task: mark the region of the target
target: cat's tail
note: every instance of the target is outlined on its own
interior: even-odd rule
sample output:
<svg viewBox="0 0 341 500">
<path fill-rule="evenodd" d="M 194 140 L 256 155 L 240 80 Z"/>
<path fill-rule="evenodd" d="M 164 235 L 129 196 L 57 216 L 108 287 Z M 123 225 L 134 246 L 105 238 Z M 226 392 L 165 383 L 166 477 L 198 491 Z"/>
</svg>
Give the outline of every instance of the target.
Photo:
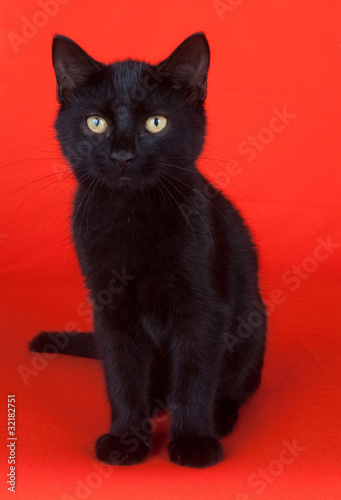
<svg viewBox="0 0 341 500">
<path fill-rule="evenodd" d="M 29 342 L 29 350 L 35 352 L 58 352 L 58 353 L 71 355 L 95 359 L 99 358 L 94 334 L 90 332 L 79 332 L 75 331 L 61 332 L 52 331 L 48 332 L 43 331 L 36 336 Z"/>
</svg>

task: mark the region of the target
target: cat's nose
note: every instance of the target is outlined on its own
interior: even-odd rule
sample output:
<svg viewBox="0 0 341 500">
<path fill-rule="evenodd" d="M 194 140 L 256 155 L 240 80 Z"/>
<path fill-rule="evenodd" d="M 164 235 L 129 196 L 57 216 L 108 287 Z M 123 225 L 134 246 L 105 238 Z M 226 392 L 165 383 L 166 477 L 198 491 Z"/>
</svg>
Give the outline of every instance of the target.
<svg viewBox="0 0 341 500">
<path fill-rule="evenodd" d="M 134 152 L 130 151 L 115 151 L 111 153 L 110 158 L 116 162 L 121 168 L 125 168 L 129 162 L 130 162 L 136 158 Z"/>
</svg>

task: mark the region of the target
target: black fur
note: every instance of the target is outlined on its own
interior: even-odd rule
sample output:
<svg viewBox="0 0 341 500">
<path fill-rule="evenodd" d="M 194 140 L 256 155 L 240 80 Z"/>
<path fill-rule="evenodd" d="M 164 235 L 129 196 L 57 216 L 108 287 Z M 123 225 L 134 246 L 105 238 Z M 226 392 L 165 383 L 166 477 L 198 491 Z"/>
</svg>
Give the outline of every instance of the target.
<svg viewBox="0 0 341 500">
<path fill-rule="evenodd" d="M 99 359 L 95 337 L 93 333 L 77 332 L 72 331 L 66 332 L 56 332 L 52 331 L 50 332 L 40 332 L 29 344 L 30 350 L 34 352 L 49 352 L 49 351 L 89 358 L 94 359 L 92 358 Z"/>
<path fill-rule="evenodd" d="M 60 107 L 55 126 L 61 147 L 78 181 L 73 210 L 72 233 L 81 269 L 93 303 L 95 343 L 92 334 L 63 333 L 39 334 L 30 344 L 31 350 L 41 351 L 55 338 L 59 352 L 101 358 L 112 414 L 110 433 L 100 437 L 96 445 L 97 458 L 111 464 L 136 464 L 147 456 L 151 443 L 151 418 L 155 398 L 166 399 L 172 414 L 169 458 L 178 464 L 195 467 L 211 466 L 223 458 L 219 437 L 231 432 L 238 417 L 239 406 L 254 392 L 260 383 L 265 344 L 266 312 L 259 292 L 257 254 L 249 232 L 240 215 L 230 202 L 199 173 L 195 163 L 203 148 L 206 125 L 204 104 L 209 56 L 209 50 L 205 35 L 198 33 L 186 39 L 165 61 L 153 66 L 142 62 L 129 60 L 108 65 L 95 61 L 70 39 L 57 35 L 53 44 L 53 61 L 57 79 L 57 95 Z M 145 128 L 146 118 L 155 115 L 165 116 L 168 121 L 163 131 L 153 134 Z M 105 118 L 109 128 L 101 134 L 93 133 L 85 123 L 91 114 Z"/>
</svg>

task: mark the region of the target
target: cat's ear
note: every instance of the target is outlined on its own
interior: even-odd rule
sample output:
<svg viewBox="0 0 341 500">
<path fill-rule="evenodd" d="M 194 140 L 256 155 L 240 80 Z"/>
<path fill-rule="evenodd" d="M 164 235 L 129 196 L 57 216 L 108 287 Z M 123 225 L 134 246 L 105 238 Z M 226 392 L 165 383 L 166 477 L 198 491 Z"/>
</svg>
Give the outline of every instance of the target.
<svg viewBox="0 0 341 500">
<path fill-rule="evenodd" d="M 207 73 L 209 68 L 210 58 L 210 52 L 207 40 L 203 33 L 196 33 L 185 39 L 165 61 L 163 61 L 157 66 L 161 72 L 170 76 L 178 85 L 187 89 L 187 93 L 192 101 L 204 100 L 206 96 L 207 78 Z"/>
<path fill-rule="evenodd" d="M 78 45 L 73 40 L 61 35 L 56 35 L 53 40 L 52 51 L 53 66 L 55 71 L 57 83 L 57 97 L 59 102 L 66 105 L 71 99 L 75 89 L 87 81 L 92 74 L 100 69 L 103 65 L 92 58 Z"/>
</svg>

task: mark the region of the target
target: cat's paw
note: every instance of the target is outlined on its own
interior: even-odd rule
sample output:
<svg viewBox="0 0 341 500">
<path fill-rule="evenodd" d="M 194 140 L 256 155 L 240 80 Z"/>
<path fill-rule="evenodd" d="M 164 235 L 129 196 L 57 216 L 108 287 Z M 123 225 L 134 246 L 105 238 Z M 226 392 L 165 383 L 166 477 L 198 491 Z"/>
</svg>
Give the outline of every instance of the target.
<svg viewBox="0 0 341 500">
<path fill-rule="evenodd" d="M 231 433 L 237 421 L 238 417 L 239 404 L 235 401 L 231 399 L 221 399 L 216 401 L 214 416 L 214 428 L 216 433 L 219 438 L 223 437 Z"/>
<path fill-rule="evenodd" d="M 180 465 L 198 468 L 208 467 L 213 465 L 223 459 L 223 453 L 221 444 L 215 437 L 204 437 L 192 435 L 187 435 L 183 434 L 178 436 L 169 443 L 168 449 L 170 460 Z"/>
<path fill-rule="evenodd" d="M 104 434 L 98 438 L 96 443 L 95 452 L 98 459 L 110 465 L 133 465 L 139 463 L 148 455 L 151 445 L 149 440 L 142 441 L 135 436 L 122 437 L 114 436 L 110 434 Z"/>
</svg>

